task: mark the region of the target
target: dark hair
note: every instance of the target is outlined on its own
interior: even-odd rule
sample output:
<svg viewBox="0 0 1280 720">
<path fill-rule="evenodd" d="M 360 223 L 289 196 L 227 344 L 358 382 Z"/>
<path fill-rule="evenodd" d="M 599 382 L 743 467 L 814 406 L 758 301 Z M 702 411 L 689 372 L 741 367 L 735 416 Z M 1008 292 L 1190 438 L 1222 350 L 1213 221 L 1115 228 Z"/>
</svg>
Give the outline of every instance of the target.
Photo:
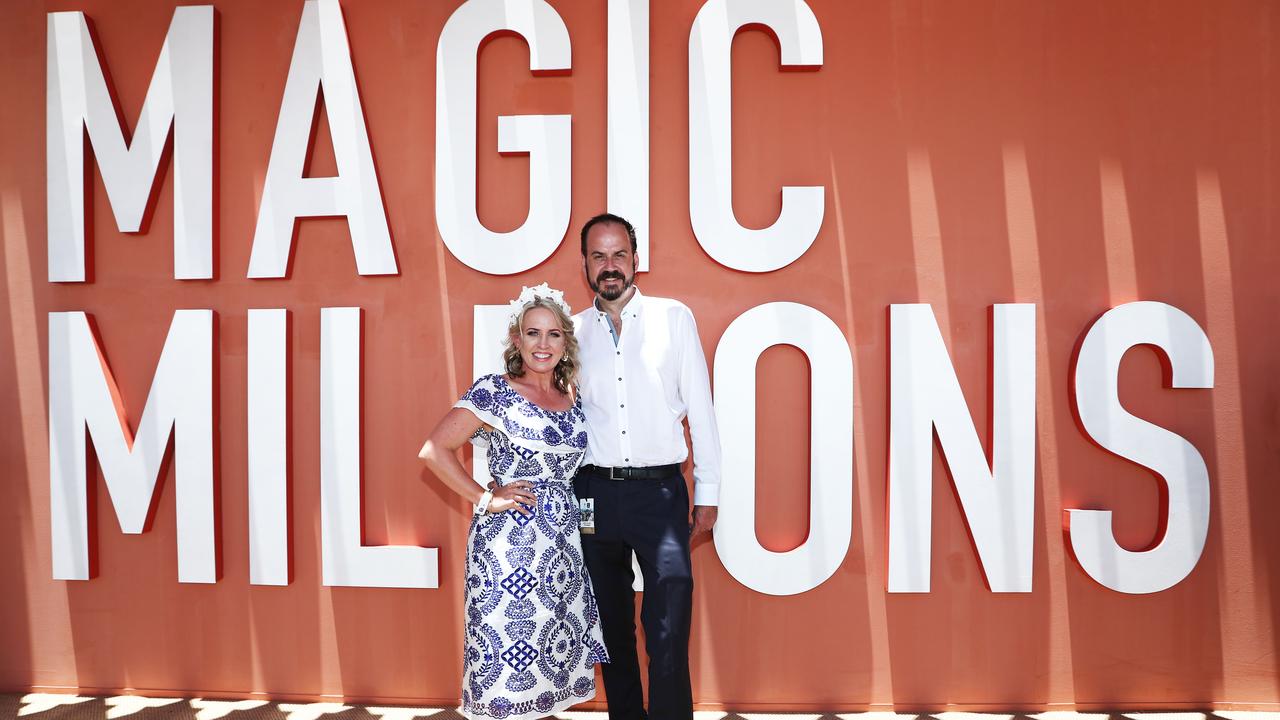
<svg viewBox="0 0 1280 720">
<path fill-rule="evenodd" d="M 590 230 L 598 224 L 607 223 L 617 224 L 625 229 L 631 244 L 633 255 L 638 254 L 638 248 L 634 226 L 625 219 L 617 215 L 606 212 L 597 215 L 588 220 L 583 226 L 580 234 L 581 244 L 581 252 L 584 258 L 587 252 L 587 240 Z"/>
</svg>

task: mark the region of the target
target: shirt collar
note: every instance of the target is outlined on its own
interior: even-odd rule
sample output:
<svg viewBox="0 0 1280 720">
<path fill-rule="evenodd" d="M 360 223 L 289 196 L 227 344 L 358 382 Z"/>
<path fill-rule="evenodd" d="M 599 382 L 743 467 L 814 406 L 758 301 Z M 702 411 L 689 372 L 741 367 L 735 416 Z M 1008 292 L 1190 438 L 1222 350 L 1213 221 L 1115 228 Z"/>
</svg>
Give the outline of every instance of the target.
<svg viewBox="0 0 1280 720">
<path fill-rule="evenodd" d="M 620 314 L 623 319 L 638 317 L 643 309 L 642 294 L 638 285 L 632 285 L 633 291 L 632 296 L 623 307 Z M 599 297 L 593 298 L 593 307 L 598 314 L 603 315 L 606 313 L 599 307 Z"/>
</svg>

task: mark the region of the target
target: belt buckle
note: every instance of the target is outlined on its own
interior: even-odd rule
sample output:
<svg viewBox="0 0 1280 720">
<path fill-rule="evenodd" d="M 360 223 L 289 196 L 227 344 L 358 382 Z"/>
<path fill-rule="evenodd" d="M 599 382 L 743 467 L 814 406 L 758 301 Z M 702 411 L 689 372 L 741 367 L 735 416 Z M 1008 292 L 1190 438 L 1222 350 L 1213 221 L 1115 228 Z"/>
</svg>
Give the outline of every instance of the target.
<svg viewBox="0 0 1280 720">
<path fill-rule="evenodd" d="M 616 467 L 610 466 L 609 469 L 609 478 L 612 482 L 612 480 L 618 480 L 622 479 L 621 476 L 615 476 L 614 472 Z"/>
</svg>

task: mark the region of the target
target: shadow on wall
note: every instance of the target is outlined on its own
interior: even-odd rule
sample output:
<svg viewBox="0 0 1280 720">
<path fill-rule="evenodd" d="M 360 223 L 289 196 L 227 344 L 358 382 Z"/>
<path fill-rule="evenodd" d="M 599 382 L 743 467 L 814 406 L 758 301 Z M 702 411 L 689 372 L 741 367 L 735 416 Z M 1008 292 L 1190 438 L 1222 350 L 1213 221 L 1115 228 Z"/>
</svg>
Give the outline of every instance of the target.
<svg viewBox="0 0 1280 720">
<path fill-rule="evenodd" d="M 0 652 L 0 676 L 11 682 L 37 683 L 33 657 L 32 629 L 40 627 L 48 620 L 33 616 L 28 597 L 33 580 L 48 569 L 28 568 L 26 548 L 48 536 L 38 532 L 36 518 L 48 515 L 36 508 L 30 484 L 48 475 L 48 465 L 38 460 L 49 456 L 44 421 L 44 398 L 36 395 L 45 384 L 39 353 L 28 351 L 39 346 L 40 322 L 36 315 L 30 252 L 25 207 L 18 189 L 0 191 L 0 253 L 4 268 L 0 283 L 8 312 L 0 317 L 0 344 L 9 344 L 9 352 L 0 352 L 0 382 L 6 390 L 0 407 L 0 425 L 8 429 L 0 439 L 4 459 L 3 493 L 8 499 L 0 516 L 0 546 L 10 550 L 0 554 L 0 577 L 6 578 L 7 591 L 0 594 L 0 636 L 5 640 Z"/>
</svg>

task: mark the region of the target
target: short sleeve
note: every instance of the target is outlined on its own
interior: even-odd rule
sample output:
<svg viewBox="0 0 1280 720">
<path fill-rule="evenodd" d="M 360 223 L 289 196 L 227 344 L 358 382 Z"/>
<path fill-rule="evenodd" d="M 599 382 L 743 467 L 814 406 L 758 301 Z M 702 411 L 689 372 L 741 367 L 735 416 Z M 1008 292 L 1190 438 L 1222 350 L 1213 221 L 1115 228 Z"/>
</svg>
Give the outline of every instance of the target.
<svg viewBox="0 0 1280 720">
<path fill-rule="evenodd" d="M 493 430 L 482 428 L 470 438 L 472 443 L 481 447 L 489 446 L 493 432 L 502 433 L 512 444 L 537 452 L 565 452 L 565 434 L 557 421 L 525 399 L 504 379 L 497 375 L 486 375 L 476 380 L 463 396 L 455 403 L 454 407 L 468 410 Z"/>
<path fill-rule="evenodd" d="M 498 390 L 495 386 L 496 376 L 491 374 L 479 377 L 452 407 L 468 410 L 487 425 L 493 428 L 502 428 L 505 422 L 499 414 L 503 409 L 497 398 Z M 478 447 L 488 447 L 490 443 L 489 432 L 485 427 L 480 427 L 470 438 L 471 442 Z"/>
</svg>

